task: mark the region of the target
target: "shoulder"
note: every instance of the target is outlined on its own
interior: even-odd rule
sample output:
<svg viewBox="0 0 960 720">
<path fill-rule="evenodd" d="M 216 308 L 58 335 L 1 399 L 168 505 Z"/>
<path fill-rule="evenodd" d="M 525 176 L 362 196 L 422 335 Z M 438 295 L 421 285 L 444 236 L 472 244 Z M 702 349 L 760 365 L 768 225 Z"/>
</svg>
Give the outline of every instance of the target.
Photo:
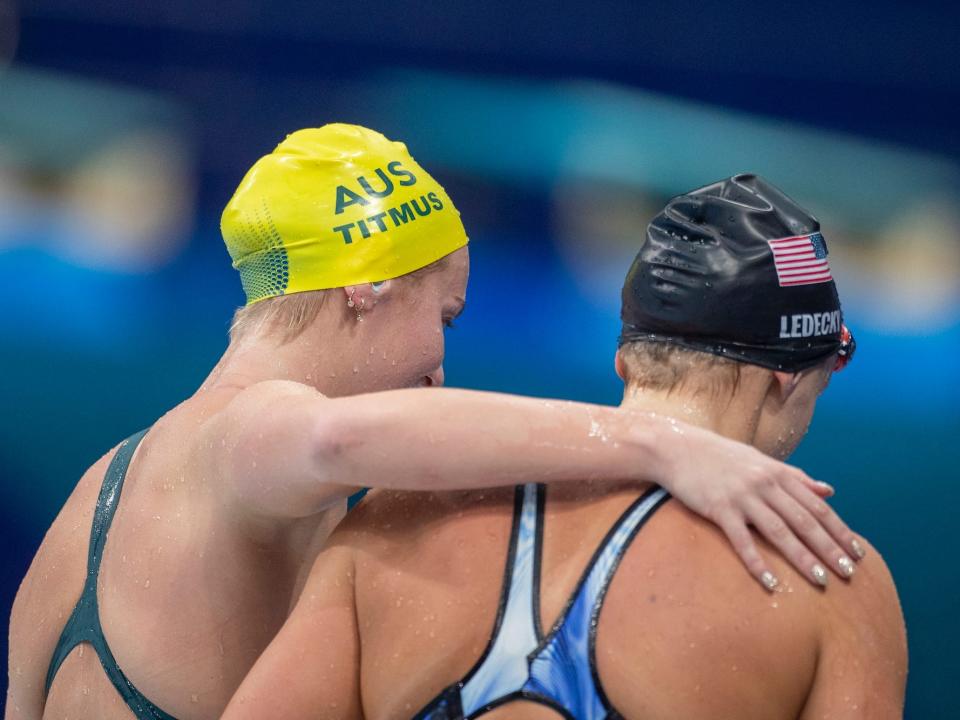
<svg viewBox="0 0 960 720">
<path fill-rule="evenodd" d="M 801 706 L 811 685 L 835 667 L 853 683 L 856 669 L 884 664 L 891 674 L 905 671 L 905 638 L 899 604 L 889 570 L 876 548 L 870 548 L 849 582 L 831 574 L 826 590 L 813 585 L 761 538 L 757 542 L 781 584 L 770 594 L 746 573 L 721 531 L 675 502 L 668 502 L 646 525 L 627 552 L 610 588 L 598 637 L 602 652 L 612 652 L 636 672 L 645 672 L 662 687 L 696 687 L 719 703 L 744 704 L 785 703 L 784 716 Z M 619 697 L 629 697 L 632 679 L 615 665 L 600 661 L 601 672 Z M 672 669 L 684 667 L 682 678 Z"/>
<path fill-rule="evenodd" d="M 748 574 L 720 530 L 671 499 L 648 520 L 626 552 L 611 585 L 602 611 L 597 638 L 597 665 L 605 687 L 614 705 L 625 712 L 646 702 L 683 717 L 757 717 L 757 708 L 766 708 L 764 717 L 794 717 L 816 672 L 818 639 L 816 608 L 821 592 L 797 574 L 771 547 L 759 544 L 781 582 L 778 592 L 769 593 Z M 661 689 L 645 696 L 638 690 L 637 677 L 645 678 L 641 686 Z"/>
<path fill-rule="evenodd" d="M 821 717 L 838 711 L 838 717 L 902 718 L 907 670 L 907 654 L 906 637 L 902 614 L 891 574 L 879 552 L 864 542 L 868 550 L 849 583 L 837 583 L 822 595 L 817 618 L 820 632 L 816 678 L 804 709 L 803 718 Z"/>
<path fill-rule="evenodd" d="M 883 648 L 885 656 L 906 659 L 906 639 L 902 611 L 892 574 L 880 552 L 866 540 L 861 539 L 866 551 L 865 557 L 858 563 L 855 575 L 849 582 L 840 581 L 832 583 L 831 588 L 821 596 L 819 619 L 822 627 L 823 643 L 847 643 L 866 652 L 871 648 Z"/>
<path fill-rule="evenodd" d="M 322 399 L 326 397 L 314 387 L 298 382 L 286 380 L 266 380 L 251 385 L 238 392 L 234 398 L 225 406 L 224 411 L 229 413 L 259 408 L 298 398 L 313 399 Z"/>
<path fill-rule="evenodd" d="M 291 406 L 299 402 L 311 402 L 325 399 L 324 395 L 311 386 L 289 380 L 268 380 L 253 384 L 236 393 L 234 397 L 220 409 L 209 417 L 202 425 L 203 446 L 212 448 L 211 441 L 214 437 L 229 442 L 240 434 L 256 429 L 258 433 L 269 427 L 271 418 L 277 415 L 289 412 Z"/>
</svg>

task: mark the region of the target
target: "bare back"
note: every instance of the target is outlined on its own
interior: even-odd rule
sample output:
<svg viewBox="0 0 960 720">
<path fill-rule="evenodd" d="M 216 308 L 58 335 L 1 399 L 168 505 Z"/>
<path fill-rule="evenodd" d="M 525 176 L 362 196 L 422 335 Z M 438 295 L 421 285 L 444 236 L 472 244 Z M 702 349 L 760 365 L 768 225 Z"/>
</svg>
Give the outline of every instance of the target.
<svg viewBox="0 0 960 720">
<path fill-rule="evenodd" d="M 178 718 L 206 718 L 218 715 L 250 666 L 281 625 L 290 608 L 305 556 L 322 542 L 342 516 L 344 507 L 291 523 L 281 534 L 247 526 L 226 508 L 223 469 L 213 462 L 205 426 L 230 401 L 229 396 L 188 401 L 166 415 L 150 430 L 132 458 L 105 547 L 96 592 L 104 636 L 120 668 L 141 693 L 167 713 Z M 135 717 L 106 676 L 99 657 L 88 643 L 77 645 L 61 665 L 47 696 L 44 685 L 54 649 L 84 585 L 92 519 L 112 450 L 85 473 L 46 536 L 18 593 L 11 618 L 11 681 L 6 718 L 96 717 L 109 720 Z"/>
<path fill-rule="evenodd" d="M 778 592 L 769 594 L 742 575 L 737 560 L 718 531 L 671 500 L 646 522 L 627 549 L 600 610 L 595 651 L 598 680 L 613 709 L 629 718 L 772 718 L 815 717 L 828 706 L 835 717 L 894 717 L 904 681 L 902 622 L 888 575 L 880 557 L 872 551 L 852 583 L 834 583 L 827 593 L 815 589 L 772 552 L 768 552 L 782 581 Z M 353 582 L 360 668 L 357 704 L 366 718 L 410 718 L 451 685 L 465 678 L 488 648 L 500 605 L 514 506 L 512 491 L 450 495 L 375 493 L 338 529 L 314 570 L 301 603 L 309 609 L 309 600 L 325 591 L 316 583 Z M 587 485 L 551 487 L 545 507 L 538 608 L 544 633 L 560 618 L 593 554 L 616 521 L 639 495 L 637 487 Z M 516 699 L 486 713 L 484 717 L 530 719 L 561 717 L 555 709 Z M 307 680 L 317 687 L 334 686 L 340 670 L 323 663 Z M 316 645 L 306 621 L 292 626 L 290 638 L 302 637 L 301 645 Z M 326 708 L 321 717 L 355 717 Z M 835 678 L 846 678 L 841 697 L 836 697 Z M 288 626 L 301 614 L 299 606 Z M 868 664 L 870 679 L 862 678 Z"/>
</svg>

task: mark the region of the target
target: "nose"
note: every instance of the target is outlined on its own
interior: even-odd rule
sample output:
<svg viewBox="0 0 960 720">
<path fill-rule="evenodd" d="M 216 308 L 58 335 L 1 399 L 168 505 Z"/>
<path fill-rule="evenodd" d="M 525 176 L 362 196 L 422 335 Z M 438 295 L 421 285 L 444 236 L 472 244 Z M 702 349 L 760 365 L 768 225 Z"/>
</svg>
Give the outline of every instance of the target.
<svg viewBox="0 0 960 720">
<path fill-rule="evenodd" d="M 427 376 L 428 386 L 443 387 L 445 378 L 443 367 L 441 366 Z"/>
</svg>

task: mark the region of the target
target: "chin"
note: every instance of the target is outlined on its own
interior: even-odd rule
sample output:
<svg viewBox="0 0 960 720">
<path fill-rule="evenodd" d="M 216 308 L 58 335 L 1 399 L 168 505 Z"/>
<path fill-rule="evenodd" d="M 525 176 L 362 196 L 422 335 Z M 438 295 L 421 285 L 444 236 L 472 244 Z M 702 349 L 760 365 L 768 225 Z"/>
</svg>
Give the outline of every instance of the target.
<svg viewBox="0 0 960 720">
<path fill-rule="evenodd" d="M 772 455 L 777 459 L 783 461 L 787 460 L 794 452 L 798 448 L 799 442 L 779 446 Z"/>
<path fill-rule="evenodd" d="M 771 443 L 755 443 L 754 447 L 773 459 L 784 461 L 792 454 L 796 447 L 796 444 L 789 444 L 781 442 L 775 442 Z"/>
</svg>

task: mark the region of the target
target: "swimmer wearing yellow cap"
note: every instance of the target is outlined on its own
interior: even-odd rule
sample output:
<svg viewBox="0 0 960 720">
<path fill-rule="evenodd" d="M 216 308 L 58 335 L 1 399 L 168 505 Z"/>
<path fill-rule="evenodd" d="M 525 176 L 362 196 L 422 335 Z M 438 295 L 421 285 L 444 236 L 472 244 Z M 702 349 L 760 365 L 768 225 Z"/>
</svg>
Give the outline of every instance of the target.
<svg viewBox="0 0 960 720">
<path fill-rule="evenodd" d="M 751 448 L 666 418 L 580 403 L 554 402 L 474 391 L 410 389 L 420 385 L 443 385 L 443 326 L 463 309 L 468 271 L 467 237 L 449 196 L 396 142 L 349 124 L 296 132 L 258 162 L 246 176 L 223 215 L 223 237 L 239 271 L 248 303 L 239 313 L 227 351 L 195 394 L 107 454 L 85 473 L 48 533 L 20 590 L 11 617 L 11 676 L 8 704 L 23 718 L 43 715 L 118 718 L 218 717 L 256 658 L 283 623 L 325 538 L 346 512 L 346 498 L 361 486 L 435 491 L 584 478 L 653 480 L 717 523 L 740 542 L 736 545 L 752 574 L 760 580 L 766 568 L 746 530 L 752 505 L 762 505 L 762 490 L 770 485 L 819 517 L 801 536 L 774 539 L 795 564 L 805 562 L 804 541 L 827 562 L 843 553 L 831 535 L 847 545 L 854 537 L 833 514 L 816 515 L 826 491 L 804 475 Z"/>
<path fill-rule="evenodd" d="M 272 153 L 260 159 L 247 174 L 223 213 L 221 224 L 223 236 L 246 293 L 248 305 L 278 295 L 376 282 L 399 277 L 428 265 L 464 246 L 469 242 L 458 212 L 442 187 L 413 160 L 403 143 L 389 141 L 382 134 L 354 125 L 334 124 L 318 129 L 301 130 L 288 136 Z"/>
</svg>

